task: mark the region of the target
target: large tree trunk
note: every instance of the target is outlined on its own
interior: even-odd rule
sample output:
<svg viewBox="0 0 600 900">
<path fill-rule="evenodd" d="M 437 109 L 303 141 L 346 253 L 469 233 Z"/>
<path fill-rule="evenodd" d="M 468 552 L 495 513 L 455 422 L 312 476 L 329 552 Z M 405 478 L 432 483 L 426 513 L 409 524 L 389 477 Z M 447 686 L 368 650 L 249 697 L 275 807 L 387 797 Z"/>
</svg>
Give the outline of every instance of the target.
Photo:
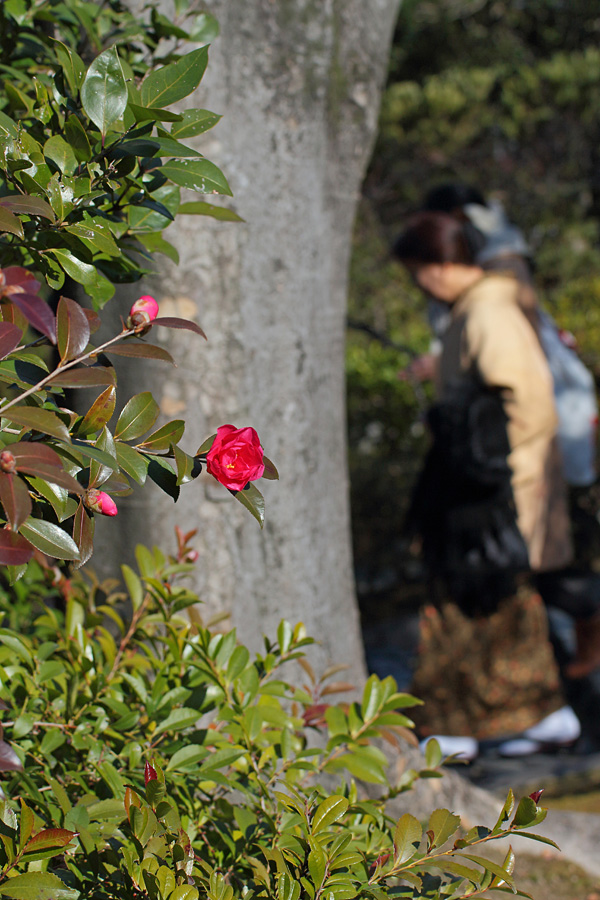
<svg viewBox="0 0 600 900">
<path fill-rule="evenodd" d="M 185 487 L 177 504 L 153 491 L 142 491 L 110 528 L 110 548 L 115 546 L 115 526 L 120 526 L 119 548 L 141 541 L 169 545 L 173 525 L 200 529 L 195 543 L 200 555 L 197 588 L 210 608 L 231 610 L 241 638 L 255 648 L 265 632 L 272 634 L 281 617 L 304 622 L 308 631 L 319 639 L 318 669 L 331 662 L 347 662 L 357 683 L 365 673 L 350 550 L 344 371 L 345 319 L 349 253 L 356 202 L 375 134 L 380 94 L 399 0 L 276 0 L 211 0 L 204 5 L 219 19 L 222 34 L 214 43 L 203 84 L 189 102 L 225 115 L 215 130 L 196 142 L 199 149 L 223 168 L 234 192 L 233 205 L 246 222 L 226 225 L 199 217 L 183 216 L 164 234 L 180 251 L 179 267 L 160 259 L 158 278 L 145 286 L 159 298 L 165 312 L 196 318 L 208 334 L 208 344 L 188 334 L 165 337 L 180 367 L 176 370 L 151 369 L 148 377 L 165 414 L 187 419 L 184 447 L 192 453 L 219 424 L 253 425 L 280 472 L 280 483 L 258 483 L 266 496 L 267 515 L 265 531 L 208 475 Z M 131 372 L 131 391 L 147 388 L 150 382 Z"/>
</svg>

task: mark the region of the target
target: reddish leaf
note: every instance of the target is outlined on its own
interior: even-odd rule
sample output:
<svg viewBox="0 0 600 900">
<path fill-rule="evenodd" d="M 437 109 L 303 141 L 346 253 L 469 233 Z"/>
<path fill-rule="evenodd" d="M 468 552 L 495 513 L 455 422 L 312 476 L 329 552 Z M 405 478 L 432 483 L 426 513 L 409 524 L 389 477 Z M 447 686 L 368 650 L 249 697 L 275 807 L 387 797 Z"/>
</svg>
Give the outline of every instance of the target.
<svg viewBox="0 0 600 900">
<path fill-rule="evenodd" d="M 42 444 L 30 442 L 20 442 L 11 445 L 11 452 L 15 458 L 17 471 L 36 476 L 57 485 L 64 487 L 71 492 L 82 494 L 83 489 L 76 479 L 63 470 L 61 457 L 51 448 Z"/>
<path fill-rule="evenodd" d="M 31 325 L 37 330 L 50 339 L 52 343 L 56 343 L 56 324 L 54 315 L 48 305 L 38 296 L 32 293 L 15 293 L 10 294 L 8 298 L 12 303 L 18 307 Z"/>
<path fill-rule="evenodd" d="M 152 324 L 157 325 L 161 325 L 165 327 L 188 330 L 198 334 L 207 340 L 207 336 L 201 327 L 192 321 L 175 317 L 157 317 Z"/>
<path fill-rule="evenodd" d="M 19 344 L 23 335 L 22 330 L 15 325 L 8 322 L 0 322 L 0 359 L 6 358 Z"/>
<path fill-rule="evenodd" d="M 22 406 L 16 406 L 10 408 L 4 415 L 0 408 L 0 415 L 6 418 L 10 421 L 24 427 L 41 432 L 68 442 L 70 442 L 70 437 L 69 430 L 61 419 L 54 413 L 50 410 L 43 409 L 38 407 Z"/>
<path fill-rule="evenodd" d="M 262 477 L 268 480 L 279 480 L 279 474 L 277 469 L 271 460 L 264 456 L 263 457 L 263 463 L 265 467 L 264 472 Z"/>
<path fill-rule="evenodd" d="M 80 502 L 74 519 L 73 538 L 79 549 L 80 554 L 80 558 L 75 564 L 76 568 L 86 563 L 91 557 L 93 553 L 93 542 L 95 527 L 94 518 L 86 510 L 82 502 Z"/>
<path fill-rule="evenodd" d="M 23 771 L 23 766 L 19 758 L 13 749 L 7 742 L 0 740 L 0 771 Z"/>
<path fill-rule="evenodd" d="M 33 546 L 21 535 L 6 529 L 0 529 L 0 565 L 21 565 L 28 562 L 33 555 Z"/>
<path fill-rule="evenodd" d="M 101 324 L 101 320 L 99 315 L 93 310 L 83 307 L 81 308 L 87 319 L 91 334 L 94 334 L 99 328 Z"/>
<path fill-rule="evenodd" d="M 28 269 L 20 266 L 10 266 L 0 270 L 0 295 L 7 296 L 15 292 L 21 292 L 37 294 L 40 287 L 40 283 Z"/>
<path fill-rule="evenodd" d="M 79 424 L 77 433 L 81 436 L 101 430 L 108 422 L 112 416 L 115 408 L 116 400 L 116 390 L 114 386 L 110 386 L 103 392 L 99 396 L 94 402 Z"/>
<path fill-rule="evenodd" d="M 12 530 L 16 531 L 32 512 L 32 503 L 27 486 L 23 480 L 16 475 L 4 473 L 0 473 L 0 500 L 4 509 L 7 520 Z"/>
<path fill-rule="evenodd" d="M 154 767 L 150 763 L 146 762 L 144 770 L 144 778 L 146 787 L 151 780 L 157 780 L 157 773 Z"/>
<path fill-rule="evenodd" d="M 125 357 L 136 358 L 158 359 L 170 362 L 175 365 L 173 358 L 164 348 L 149 344 L 143 343 L 125 343 L 112 346 L 103 351 L 108 355 L 112 354 Z"/>
<path fill-rule="evenodd" d="M 84 352 L 88 344 L 90 336 L 90 328 L 87 317 L 78 303 L 66 297 L 61 297 L 58 305 L 56 322 L 57 330 L 57 342 L 61 361 L 65 362 L 75 358 Z"/>
<path fill-rule="evenodd" d="M 114 384 L 116 379 L 113 367 L 94 366 L 87 368 L 75 368 L 64 372 L 60 372 L 52 379 L 51 384 L 57 386 L 67 388 L 82 388 L 102 386 Z"/>
<path fill-rule="evenodd" d="M 30 324 L 19 308 L 12 304 L 8 303 L 5 303 L 0 306 L 2 320 L 6 323 L 12 324 L 19 328 L 23 334 L 28 328 Z"/>
<path fill-rule="evenodd" d="M 64 847 L 72 840 L 76 833 L 63 828 L 49 828 L 41 831 L 31 837 L 23 849 L 24 854 L 55 848 Z"/>
<path fill-rule="evenodd" d="M 55 222 L 56 217 L 50 205 L 45 201 L 38 197 L 27 195 L 13 195 L 0 199 L 0 205 L 11 211 L 29 215 L 38 215 Z"/>
</svg>

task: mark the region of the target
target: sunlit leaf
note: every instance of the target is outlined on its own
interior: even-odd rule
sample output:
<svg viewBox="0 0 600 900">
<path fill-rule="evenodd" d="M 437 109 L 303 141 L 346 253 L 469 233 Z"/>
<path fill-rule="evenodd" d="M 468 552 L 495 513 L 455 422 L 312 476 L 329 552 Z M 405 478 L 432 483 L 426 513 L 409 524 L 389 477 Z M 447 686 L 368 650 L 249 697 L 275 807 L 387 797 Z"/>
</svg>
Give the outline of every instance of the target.
<svg viewBox="0 0 600 900">
<path fill-rule="evenodd" d="M 118 56 L 117 49 L 113 46 L 106 50 L 94 59 L 88 70 L 81 89 L 81 99 L 84 110 L 104 136 L 110 126 L 120 119 L 127 105 L 127 86 L 121 63 Z"/>
<path fill-rule="evenodd" d="M 32 430 L 38 431 L 63 440 L 69 442 L 70 438 L 69 430 L 62 420 L 52 411 L 37 407 L 29 406 L 13 406 L 4 413 L 0 410 L 0 417 L 5 418 L 9 421 Z"/>
<path fill-rule="evenodd" d="M 252 482 L 246 489 L 239 491 L 232 492 L 235 497 L 242 505 L 246 507 L 257 520 L 262 528 L 264 524 L 265 511 L 264 498 Z"/>
<path fill-rule="evenodd" d="M 12 900 L 76 900 L 80 896 L 80 892 L 67 886 L 55 875 L 48 872 L 32 871 L 5 880 L 2 884 L 2 895 Z"/>
<path fill-rule="evenodd" d="M 161 168 L 161 173 L 182 187 L 188 188 L 203 193 L 218 193 L 232 196 L 232 192 L 225 177 L 219 168 L 213 163 L 206 159 L 196 160 L 181 160 L 173 159 L 165 163 Z"/>
<path fill-rule="evenodd" d="M 14 194 L 12 195 L 0 198 L 0 206 L 12 211 L 32 216 L 40 216 L 55 222 L 55 215 L 50 205 L 40 197 L 20 194 Z"/>
<path fill-rule="evenodd" d="M 6 232 L 14 234 L 21 238 L 24 238 L 23 228 L 20 219 L 7 209 L 0 206 L 0 232 Z"/>
<path fill-rule="evenodd" d="M 178 211 L 179 214 L 186 214 L 208 216 L 220 221 L 235 222 L 243 222 L 245 220 L 232 210 L 201 201 L 193 201 L 182 203 Z"/>
<path fill-rule="evenodd" d="M 412 858 L 418 850 L 418 846 L 422 837 L 422 827 L 418 820 L 411 813 L 406 813 L 399 818 L 394 834 L 394 861 L 399 864 L 406 862 Z"/>
<path fill-rule="evenodd" d="M 175 62 L 150 72 L 143 81 L 140 89 L 142 104 L 148 107 L 166 107 L 186 97 L 193 92 L 200 83 L 208 62 L 208 49 L 204 47 L 187 54 Z"/>
<path fill-rule="evenodd" d="M 167 423 L 147 437 L 138 447 L 146 452 L 153 453 L 159 453 L 168 451 L 172 444 L 178 444 L 185 430 L 185 421 L 179 419 Z"/>
<path fill-rule="evenodd" d="M 196 136 L 214 127 L 222 117 L 208 110 L 202 109 L 189 109 L 182 112 L 182 120 L 172 125 L 170 133 L 174 137 L 178 139 L 184 139 Z"/>
<path fill-rule="evenodd" d="M 89 409 L 78 426 L 77 431 L 77 435 L 82 436 L 99 431 L 105 426 L 113 415 L 116 403 L 116 388 L 112 385 L 102 392 Z"/>
<path fill-rule="evenodd" d="M 79 550 L 73 538 L 54 523 L 30 517 L 19 529 L 20 534 L 24 537 L 40 551 L 54 558 L 69 560 L 77 560 L 79 556 Z"/>
</svg>

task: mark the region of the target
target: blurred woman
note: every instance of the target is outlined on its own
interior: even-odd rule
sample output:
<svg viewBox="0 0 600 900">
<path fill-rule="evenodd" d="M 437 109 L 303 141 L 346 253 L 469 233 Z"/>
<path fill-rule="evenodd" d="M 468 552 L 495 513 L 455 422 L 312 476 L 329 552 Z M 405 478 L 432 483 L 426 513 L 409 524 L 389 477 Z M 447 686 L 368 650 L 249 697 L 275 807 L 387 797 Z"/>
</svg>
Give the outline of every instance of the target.
<svg viewBox="0 0 600 900">
<path fill-rule="evenodd" d="M 425 211 L 414 216 L 394 245 L 394 254 L 405 265 L 420 288 L 446 306 L 451 319 L 441 338 L 442 348 L 436 375 L 439 401 L 431 418 L 435 442 L 413 503 L 413 521 L 423 540 L 433 575 L 441 577 L 448 592 L 473 618 L 483 646 L 487 620 L 512 603 L 514 626 L 529 615 L 544 616 L 540 599 L 523 583 L 519 571 L 528 568 L 535 572 L 559 569 L 571 561 L 572 550 L 566 497 L 555 440 L 557 423 L 550 370 L 536 334 L 519 304 L 520 283 L 509 274 L 486 272 L 476 260 L 484 239 L 472 224 L 441 212 Z M 481 739 L 523 730 L 562 704 L 556 670 L 549 649 L 537 648 L 545 657 L 532 671 L 528 704 L 520 701 L 520 674 L 510 662 L 511 636 L 507 635 L 506 660 L 474 684 L 473 659 L 432 660 L 439 669 L 423 712 L 423 733 L 470 734 Z M 485 668 L 489 647 L 479 659 Z M 469 692 L 478 696 L 471 707 Z M 424 683 L 416 691 L 423 697 Z M 454 719 L 455 727 L 442 727 Z"/>
</svg>

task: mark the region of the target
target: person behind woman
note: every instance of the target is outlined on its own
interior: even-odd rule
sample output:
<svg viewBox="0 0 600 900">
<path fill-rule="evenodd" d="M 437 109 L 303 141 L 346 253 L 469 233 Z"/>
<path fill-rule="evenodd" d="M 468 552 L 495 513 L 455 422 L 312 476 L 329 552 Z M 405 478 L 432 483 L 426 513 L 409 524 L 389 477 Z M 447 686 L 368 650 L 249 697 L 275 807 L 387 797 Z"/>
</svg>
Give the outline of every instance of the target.
<svg viewBox="0 0 600 900">
<path fill-rule="evenodd" d="M 538 572 L 561 568 L 571 560 L 572 552 L 566 497 L 562 481 L 555 478 L 557 456 L 555 436 L 557 423 L 550 370 L 533 328 L 519 305 L 519 282 L 508 274 L 486 272 L 476 259 L 482 244 L 481 234 L 471 224 L 444 213 L 424 211 L 413 216 L 393 247 L 395 256 L 403 262 L 421 289 L 444 305 L 451 316 L 441 338 L 441 352 L 436 377 L 441 410 L 454 410 L 446 418 L 450 423 L 469 422 L 469 416 L 460 417 L 455 398 L 462 396 L 466 408 L 480 395 L 497 398 L 505 418 L 507 460 L 518 529 L 525 542 L 530 570 Z M 503 676 L 489 683 L 489 697 L 481 697 L 478 709 L 484 721 L 461 721 L 461 733 L 471 730 L 474 737 L 497 737 L 507 731 L 521 731 L 561 705 L 557 679 L 537 686 L 545 695 L 545 707 L 531 703 L 528 722 L 520 715 L 509 718 L 510 711 L 493 705 Z M 465 519 L 457 493 L 456 454 L 451 446 L 437 448 L 437 484 L 442 491 L 421 489 L 420 505 L 428 507 L 448 499 L 448 482 L 454 495 L 450 509 L 439 510 L 440 520 L 446 523 L 449 541 L 456 522 Z M 480 570 L 475 573 L 468 591 L 471 551 L 465 551 L 463 593 L 471 607 L 480 600 L 482 614 L 492 612 L 485 609 L 485 585 L 490 588 L 503 584 L 505 601 L 509 602 L 513 581 L 501 579 L 498 566 L 483 583 Z M 454 698 L 456 704 L 468 705 L 468 662 L 461 684 L 462 695 Z M 504 685 L 514 711 L 518 710 L 518 684 Z M 452 437 L 452 429 L 444 431 L 445 438 L 461 447 L 464 435 Z M 450 591 L 456 583 L 440 570 Z M 472 497 L 465 497 L 464 509 L 471 509 Z M 438 698 L 445 688 L 435 685 Z M 427 511 L 421 521 L 433 521 Z M 440 707 L 451 701 L 448 692 Z M 449 672 L 458 664 L 450 660 Z M 477 435 L 477 441 L 485 440 L 485 435 Z M 551 656 L 545 662 L 552 668 Z"/>
</svg>

